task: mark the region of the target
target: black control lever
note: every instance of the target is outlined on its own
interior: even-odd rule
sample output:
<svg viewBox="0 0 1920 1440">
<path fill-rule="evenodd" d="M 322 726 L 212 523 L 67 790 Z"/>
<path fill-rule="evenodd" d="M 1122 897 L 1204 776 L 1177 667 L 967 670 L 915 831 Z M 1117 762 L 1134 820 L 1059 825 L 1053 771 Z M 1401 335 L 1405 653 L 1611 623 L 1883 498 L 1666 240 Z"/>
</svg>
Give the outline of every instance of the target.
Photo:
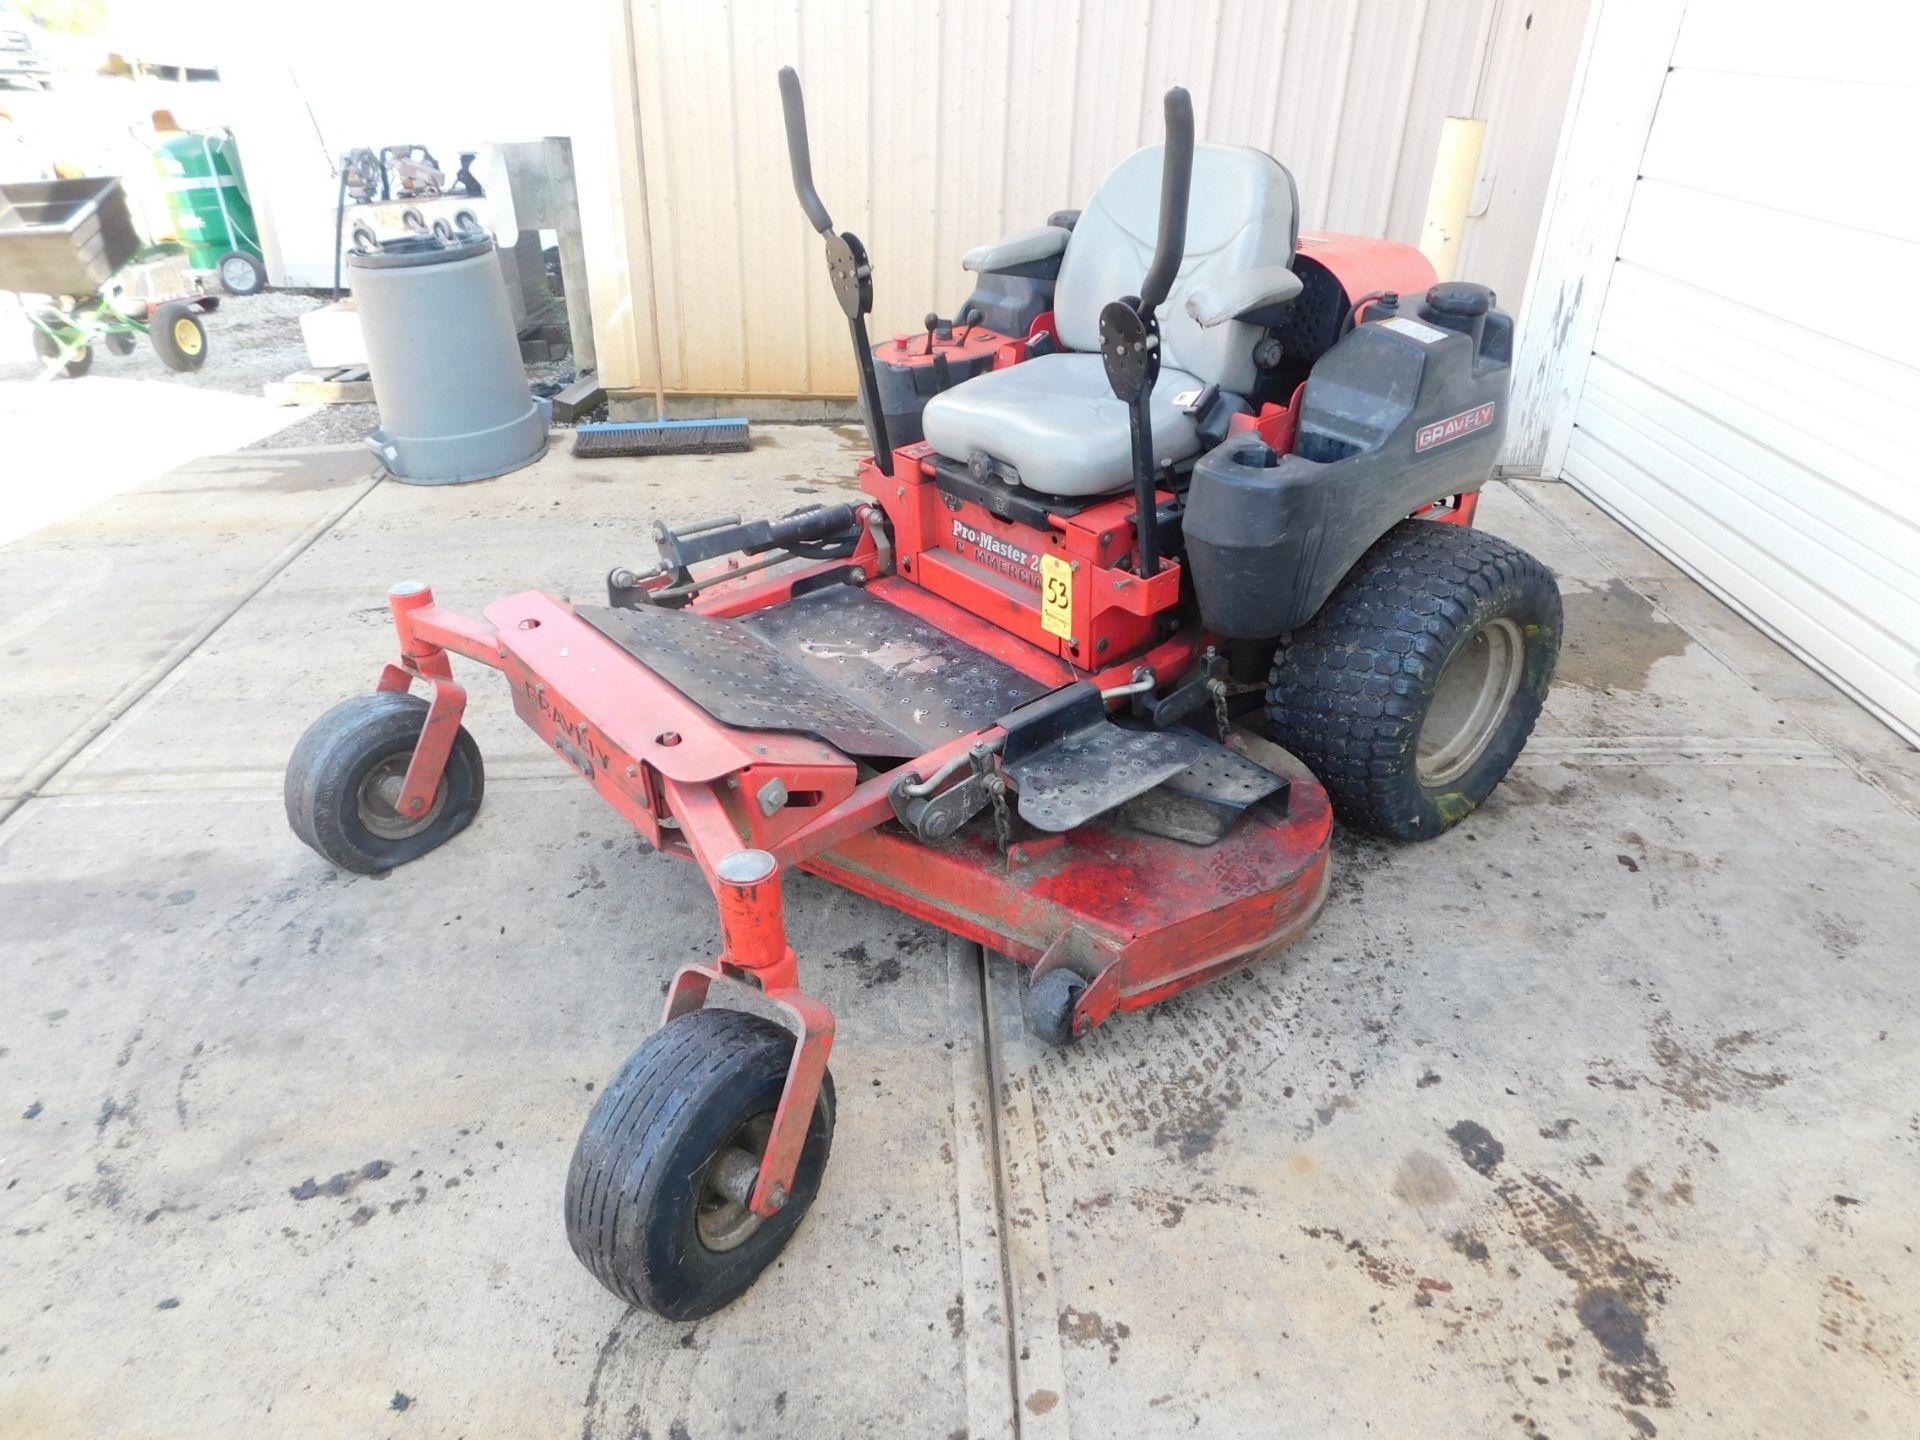
<svg viewBox="0 0 1920 1440">
<path fill-rule="evenodd" d="M 872 308 L 872 266 L 862 241 L 849 232 L 835 233 L 828 213 L 813 183 L 803 95 L 798 74 L 790 67 L 782 67 L 779 76 L 790 165 L 795 192 L 809 222 L 824 238 L 830 277 L 838 303 L 848 319 L 858 367 L 861 399 L 876 465 L 885 475 L 893 475 L 893 459 L 881 407 L 865 318 Z"/>
<path fill-rule="evenodd" d="M 1160 371 L 1160 335 L 1155 312 L 1166 299 L 1182 262 L 1193 164 L 1194 124 L 1190 98 L 1185 88 L 1176 87 L 1165 93 L 1164 108 L 1166 134 L 1158 236 L 1155 253 L 1138 297 L 1129 296 L 1106 305 L 1100 315 L 1101 353 L 1113 394 L 1129 406 L 1136 516 L 1135 570 L 1144 579 L 1159 570 L 1155 468 L 1149 408 L 1151 395 Z"/>
<path fill-rule="evenodd" d="M 935 333 L 941 322 L 941 317 L 935 312 L 928 312 L 924 318 L 924 327 L 927 333 L 925 354 L 932 355 L 934 348 Z"/>
<path fill-rule="evenodd" d="M 853 505 L 837 504 L 810 509 L 778 519 L 683 528 L 677 531 L 658 523 L 653 534 L 665 569 L 677 571 L 709 559 L 736 553 L 755 555 L 776 548 L 785 549 L 812 543 L 840 541 L 857 537 L 859 524 Z"/>
<path fill-rule="evenodd" d="M 803 95 L 797 73 L 790 67 L 783 67 L 779 76 L 791 172 L 795 190 L 809 223 L 823 235 L 832 235 L 832 221 L 813 183 Z"/>
</svg>

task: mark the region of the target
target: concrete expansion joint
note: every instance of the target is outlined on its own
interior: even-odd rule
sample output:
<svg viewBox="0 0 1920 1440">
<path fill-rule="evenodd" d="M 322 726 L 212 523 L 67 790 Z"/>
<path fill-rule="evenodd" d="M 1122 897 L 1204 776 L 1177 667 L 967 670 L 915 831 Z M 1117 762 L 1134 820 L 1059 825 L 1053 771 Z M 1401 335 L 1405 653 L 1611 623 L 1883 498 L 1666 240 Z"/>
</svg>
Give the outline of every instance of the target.
<svg viewBox="0 0 1920 1440">
<path fill-rule="evenodd" d="M 351 512 L 381 483 L 382 475 L 377 471 L 340 503 L 305 530 L 259 570 L 188 635 L 120 691 L 30 771 L 6 798 L 0 798 L 0 834 L 26 803 L 40 796 L 54 779 L 186 661 L 288 567 Z"/>
</svg>

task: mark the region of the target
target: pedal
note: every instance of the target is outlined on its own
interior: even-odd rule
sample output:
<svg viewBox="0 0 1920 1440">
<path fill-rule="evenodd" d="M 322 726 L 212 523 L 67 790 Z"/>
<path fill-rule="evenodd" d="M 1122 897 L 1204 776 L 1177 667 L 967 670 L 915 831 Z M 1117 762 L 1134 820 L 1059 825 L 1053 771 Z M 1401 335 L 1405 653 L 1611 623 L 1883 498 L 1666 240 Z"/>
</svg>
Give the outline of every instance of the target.
<svg viewBox="0 0 1920 1440">
<path fill-rule="evenodd" d="M 1082 681 L 1035 700 L 999 720 L 1008 733 L 1001 758 L 1002 768 L 1018 788 L 1018 813 L 1022 819 L 1042 831 L 1067 832 L 1159 786 L 1189 768 L 1199 756 L 1203 741 L 1192 732 L 1128 730 L 1111 722 L 1099 690 Z"/>
<path fill-rule="evenodd" d="M 1247 809 L 1264 800 L 1284 814 L 1290 801 L 1291 780 L 1204 737 L 1196 736 L 1200 751 L 1192 764 L 1156 787 L 1127 801 L 1119 808 L 1115 818 L 1131 828 L 1196 845 L 1211 844 L 1223 838 Z"/>
</svg>

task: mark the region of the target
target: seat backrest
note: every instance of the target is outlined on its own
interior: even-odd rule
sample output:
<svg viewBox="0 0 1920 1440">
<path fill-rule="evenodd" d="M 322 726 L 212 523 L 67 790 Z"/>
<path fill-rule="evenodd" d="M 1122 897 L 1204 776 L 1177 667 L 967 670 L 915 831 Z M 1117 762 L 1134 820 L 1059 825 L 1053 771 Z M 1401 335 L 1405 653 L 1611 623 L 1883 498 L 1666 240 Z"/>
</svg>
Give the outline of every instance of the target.
<svg viewBox="0 0 1920 1440">
<path fill-rule="evenodd" d="M 1190 287 L 1266 265 L 1291 265 L 1297 240 L 1297 195 L 1291 174 L 1272 156 L 1250 148 L 1199 144 L 1195 149 L 1184 258 L 1168 298 L 1158 311 L 1165 364 L 1242 395 L 1253 389 L 1256 373 L 1252 353 L 1261 333 L 1257 327 L 1233 320 L 1205 330 L 1187 315 L 1183 303 Z M 1158 228 L 1164 147 L 1152 145 L 1126 158 L 1106 177 L 1074 226 L 1061 266 L 1054 295 L 1055 322 L 1062 344 L 1071 351 L 1099 351 L 1099 312 L 1108 303 L 1139 292 L 1152 259 Z"/>
</svg>

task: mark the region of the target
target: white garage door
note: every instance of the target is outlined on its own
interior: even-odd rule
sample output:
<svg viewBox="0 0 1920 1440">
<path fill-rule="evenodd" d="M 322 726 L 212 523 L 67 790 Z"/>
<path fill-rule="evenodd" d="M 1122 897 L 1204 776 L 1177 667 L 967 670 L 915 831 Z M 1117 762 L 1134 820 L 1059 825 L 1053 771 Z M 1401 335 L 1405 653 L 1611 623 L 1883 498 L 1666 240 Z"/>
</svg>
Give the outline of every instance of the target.
<svg viewBox="0 0 1920 1440">
<path fill-rule="evenodd" d="M 1920 178 L 1912 148 L 1920 133 L 1920 94 L 1913 66 L 1920 30 L 1907 4 L 1757 5 L 1746 0 L 1689 0 L 1638 171 L 1561 473 L 1682 565 L 1822 669 L 1911 738 L 1920 738 L 1920 379 Z"/>
</svg>

